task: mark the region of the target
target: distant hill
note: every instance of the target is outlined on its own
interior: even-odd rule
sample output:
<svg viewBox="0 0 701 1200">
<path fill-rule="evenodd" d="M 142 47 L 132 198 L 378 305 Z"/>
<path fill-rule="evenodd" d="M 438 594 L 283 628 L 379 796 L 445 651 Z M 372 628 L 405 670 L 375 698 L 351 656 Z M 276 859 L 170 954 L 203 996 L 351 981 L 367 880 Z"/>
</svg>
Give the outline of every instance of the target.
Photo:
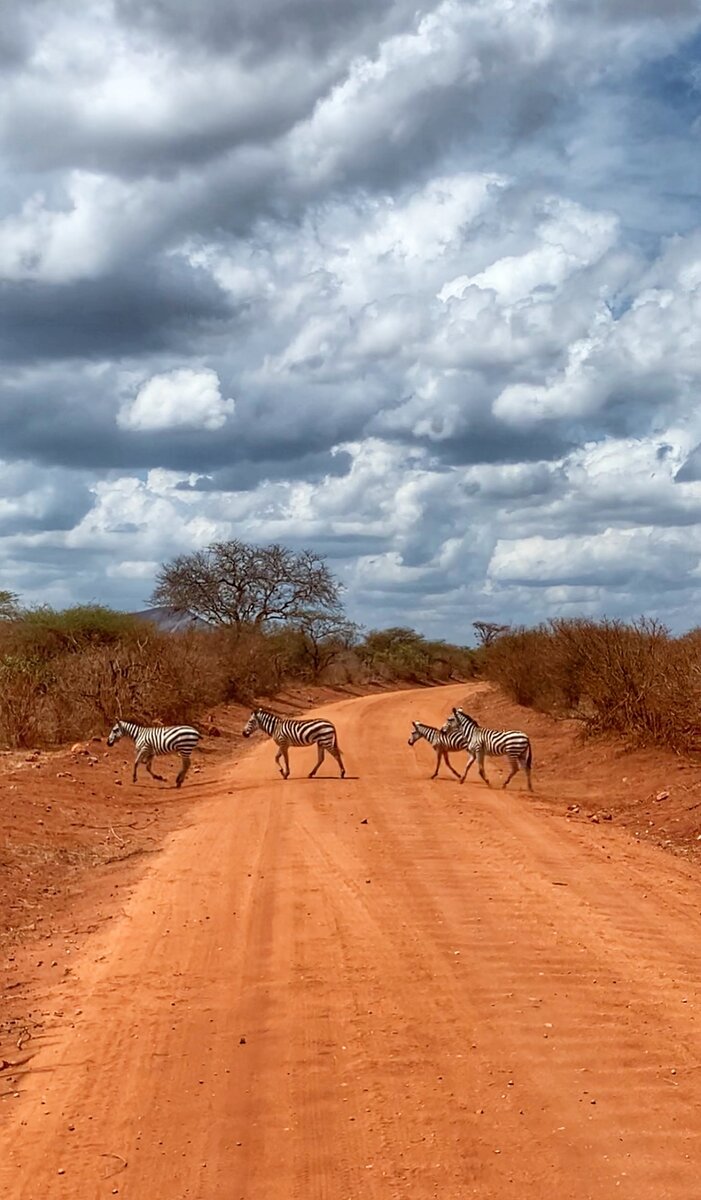
<svg viewBox="0 0 701 1200">
<path fill-rule="evenodd" d="M 156 607 L 128 614 L 134 618 L 152 623 L 163 632 L 181 632 L 193 629 L 199 629 L 204 630 L 213 628 L 209 623 L 189 612 L 183 612 L 167 606 Z"/>
</svg>

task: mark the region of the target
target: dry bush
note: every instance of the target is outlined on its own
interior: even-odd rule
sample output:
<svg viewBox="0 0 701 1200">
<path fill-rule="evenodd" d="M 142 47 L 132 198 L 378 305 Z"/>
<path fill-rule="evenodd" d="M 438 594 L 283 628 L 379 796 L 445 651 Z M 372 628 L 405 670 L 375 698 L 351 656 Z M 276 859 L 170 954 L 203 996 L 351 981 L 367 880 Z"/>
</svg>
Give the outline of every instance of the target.
<svg viewBox="0 0 701 1200">
<path fill-rule="evenodd" d="M 42 736 L 41 730 L 46 721 L 44 715 L 48 685 L 43 663 L 19 656 L 7 655 L 0 660 L 0 743 L 12 747 L 32 745 Z"/>
<path fill-rule="evenodd" d="M 482 656 L 483 672 L 518 702 L 557 715 L 581 716 L 588 734 L 614 733 L 638 745 L 662 743 L 679 752 L 699 749 L 698 723 L 701 694 L 701 630 L 677 639 L 658 621 L 643 618 L 630 624 L 619 621 L 555 621 L 532 630 L 520 629 L 501 637 Z"/>
<path fill-rule="evenodd" d="M 226 695 L 227 681 L 226 667 L 209 636 L 187 631 L 181 634 L 150 634 L 138 639 L 129 639 L 114 646 L 90 648 L 79 655 L 65 656 L 52 691 L 58 717 L 53 739 L 62 740 L 96 734 L 120 716 L 146 723 L 193 721 L 204 709 L 220 701 Z"/>
<path fill-rule="evenodd" d="M 4 622 L 0 634 L 0 743 L 10 747 L 52 743 L 86 737 L 103 732 L 119 715 L 150 723 L 192 720 L 205 708 L 226 697 L 229 685 L 228 665 L 213 635 L 199 633 L 163 634 L 148 625 L 100 610 L 75 610 L 54 614 L 48 609 L 14 622 Z M 81 625 L 82 612 L 87 612 L 86 621 Z"/>
<path fill-rule="evenodd" d="M 94 605 L 57 612 L 46 607 L 0 622 L 0 746 L 48 745 L 100 735 L 120 716 L 145 723 L 195 722 L 203 711 L 220 702 L 232 699 L 247 704 L 279 692 L 287 682 L 325 678 L 346 683 L 364 682 L 372 671 L 391 681 L 433 682 L 454 677 L 465 678 L 474 673 L 472 652 L 440 642 L 429 642 L 412 630 L 376 631 L 358 644 L 356 627 L 335 615 L 322 618 L 310 613 L 298 627 L 287 625 L 272 631 L 253 624 L 177 633 L 163 633 L 152 625 Z"/>
<path fill-rule="evenodd" d="M 238 632 L 229 629 L 213 635 L 226 666 L 227 679 L 226 698 L 248 704 L 263 696 L 274 695 L 288 678 L 294 677 L 299 650 L 296 640 L 286 631 L 270 634 L 249 625 Z"/>
</svg>

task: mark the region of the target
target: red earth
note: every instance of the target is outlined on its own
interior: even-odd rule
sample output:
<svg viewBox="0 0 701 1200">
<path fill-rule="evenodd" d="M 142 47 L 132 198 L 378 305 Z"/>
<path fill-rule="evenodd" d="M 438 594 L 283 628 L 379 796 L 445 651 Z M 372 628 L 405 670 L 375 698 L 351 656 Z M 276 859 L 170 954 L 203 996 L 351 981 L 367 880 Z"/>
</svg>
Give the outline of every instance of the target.
<svg viewBox="0 0 701 1200">
<path fill-rule="evenodd" d="M 239 744 L 245 710 L 231 708 L 212 715 L 222 737 L 211 737 L 182 791 L 150 781 L 131 786 L 128 746 L 5 756 L 0 766 L 1 906 L 5 971 L 0 1049 L 0 1185 L 16 1200 L 118 1196 L 139 1200 L 354 1200 L 514 1198 L 689 1200 L 700 1194 L 701 958 L 698 943 L 701 768 L 658 751 L 630 753 L 613 744 L 580 741 L 577 726 L 516 708 L 483 683 L 342 699 L 329 689 L 287 696 L 290 712 L 312 700 L 336 722 L 349 773 L 343 782 L 328 759 L 317 780 L 306 779 L 315 751 L 292 751 L 290 780 L 277 776 L 270 741 Z M 517 778 L 502 792 L 503 765 L 488 761 L 492 790 L 473 775 L 462 788 L 451 776 L 430 781 L 434 755 L 425 744 L 407 747 L 412 718 L 440 723 L 454 703 L 462 703 L 485 724 L 527 729 L 534 741 L 534 795 Z"/>
</svg>

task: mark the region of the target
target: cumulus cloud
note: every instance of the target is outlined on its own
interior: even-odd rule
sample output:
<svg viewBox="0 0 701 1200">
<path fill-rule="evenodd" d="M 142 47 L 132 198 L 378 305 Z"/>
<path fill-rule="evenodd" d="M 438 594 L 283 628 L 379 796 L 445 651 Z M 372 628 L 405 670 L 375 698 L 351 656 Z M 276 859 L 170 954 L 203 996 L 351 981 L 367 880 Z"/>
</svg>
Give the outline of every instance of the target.
<svg viewBox="0 0 701 1200">
<path fill-rule="evenodd" d="M 0 123 L 0 441 L 0 565 L 4 584 L 32 599 L 95 599 L 142 608 L 159 562 L 221 536 L 273 539 L 325 552 L 344 582 L 351 614 L 367 624 L 414 622 L 427 632 L 468 638 L 471 618 L 530 620 L 553 614 L 654 611 L 680 626 L 692 622 L 699 587 L 701 234 L 697 215 L 698 43 L 701 19 L 697 0 L 592 0 L 377 2 L 199 0 L 94 0 L 87 6 L 39 0 L 14 9 L 0 32 L 5 91 Z"/>
<path fill-rule="evenodd" d="M 214 431 L 221 429 L 234 411 L 234 399 L 224 399 L 221 393 L 219 379 L 215 371 L 207 368 L 199 369 L 179 368 L 167 373 L 155 375 L 140 387 L 135 396 L 121 405 L 117 415 L 117 422 L 122 428 L 140 431 L 157 431 L 181 428 Z"/>
</svg>

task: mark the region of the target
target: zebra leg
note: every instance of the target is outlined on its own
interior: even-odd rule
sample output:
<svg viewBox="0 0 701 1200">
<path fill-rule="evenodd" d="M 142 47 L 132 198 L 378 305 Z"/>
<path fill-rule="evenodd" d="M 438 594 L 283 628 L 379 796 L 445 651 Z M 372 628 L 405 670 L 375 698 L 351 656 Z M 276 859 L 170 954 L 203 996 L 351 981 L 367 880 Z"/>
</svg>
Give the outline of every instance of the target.
<svg viewBox="0 0 701 1200">
<path fill-rule="evenodd" d="M 531 766 L 528 759 L 521 764 L 526 776 L 528 790 L 532 792 L 533 790 L 531 778 Z"/>
<path fill-rule="evenodd" d="M 283 778 L 287 778 L 284 768 L 280 764 L 281 758 L 285 763 L 286 757 L 285 750 L 280 746 L 275 756 L 275 761 L 277 764 L 281 774 Z M 287 770 L 289 774 L 289 766 L 287 763 Z"/>
<path fill-rule="evenodd" d="M 507 787 L 510 781 L 517 772 L 519 765 L 519 759 L 509 758 L 509 764 L 511 769 L 510 773 L 507 777 L 503 785 L 504 790 Z"/>
<path fill-rule="evenodd" d="M 459 779 L 461 778 L 459 772 L 455 770 L 451 763 L 450 763 L 448 751 L 444 751 L 444 760 L 447 766 L 454 776 Z"/>
<path fill-rule="evenodd" d="M 443 758 L 443 751 L 440 747 L 436 749 L 436 764 L 434 772 L 430 778 L 434 780 L 438 774 L 442 758 Z"/>
<path fill-rule="evenodd" d="M 468 772 L 470 768 L 476 760 L 476 755 L 472 752 L 468 752 L 469 754 L 468 761 L 461 779 L 461 783 L 464 783 Z"/>
<path fill-rule="evenodd" d="M 190 758 L 181 754 L 181 758 L 182 766 L 176 778 L 176 787 L 180 788 L 190 767 Z"/>
<path fill-rule="evenodd" d="M 308 778 L 313 778 L 323 761 L 325 756 L 325 750 L 323 746 L 317 742 L 318 756 L 317 762 L 315 766 L 309 774 Z"/>
<path fill-rule="evenodd" d="M 477 757 L 479 774 L 489 788 L 491 785 L 485 773 L 484 766 L 485 757 L 484 750 L 478 751 Z"/>
<path fill-rule="evenodd" d="M 148 749 L 141 749 L 136 755 L 133 768 L 133 783 L 137 783 L 137 771 L 139 764 L 149 758 Z"/>
<path fill-rule="evenodd" d="M 346 773 L 345 768 L 339 747 L 329 747 L 329 751 L 338 763 L 340 768 L 340 777 L 344 778 Z"/>
<path fill-rule="evenodd" d="M 153 759 L 153 755 L 148 755 L 150 756 L 144 758 L 144 764 L 149 774 L 155 779 L 159 781 L 164 781 L 163 777 L 155 773 L 152 768 Z"/>
</svg>

